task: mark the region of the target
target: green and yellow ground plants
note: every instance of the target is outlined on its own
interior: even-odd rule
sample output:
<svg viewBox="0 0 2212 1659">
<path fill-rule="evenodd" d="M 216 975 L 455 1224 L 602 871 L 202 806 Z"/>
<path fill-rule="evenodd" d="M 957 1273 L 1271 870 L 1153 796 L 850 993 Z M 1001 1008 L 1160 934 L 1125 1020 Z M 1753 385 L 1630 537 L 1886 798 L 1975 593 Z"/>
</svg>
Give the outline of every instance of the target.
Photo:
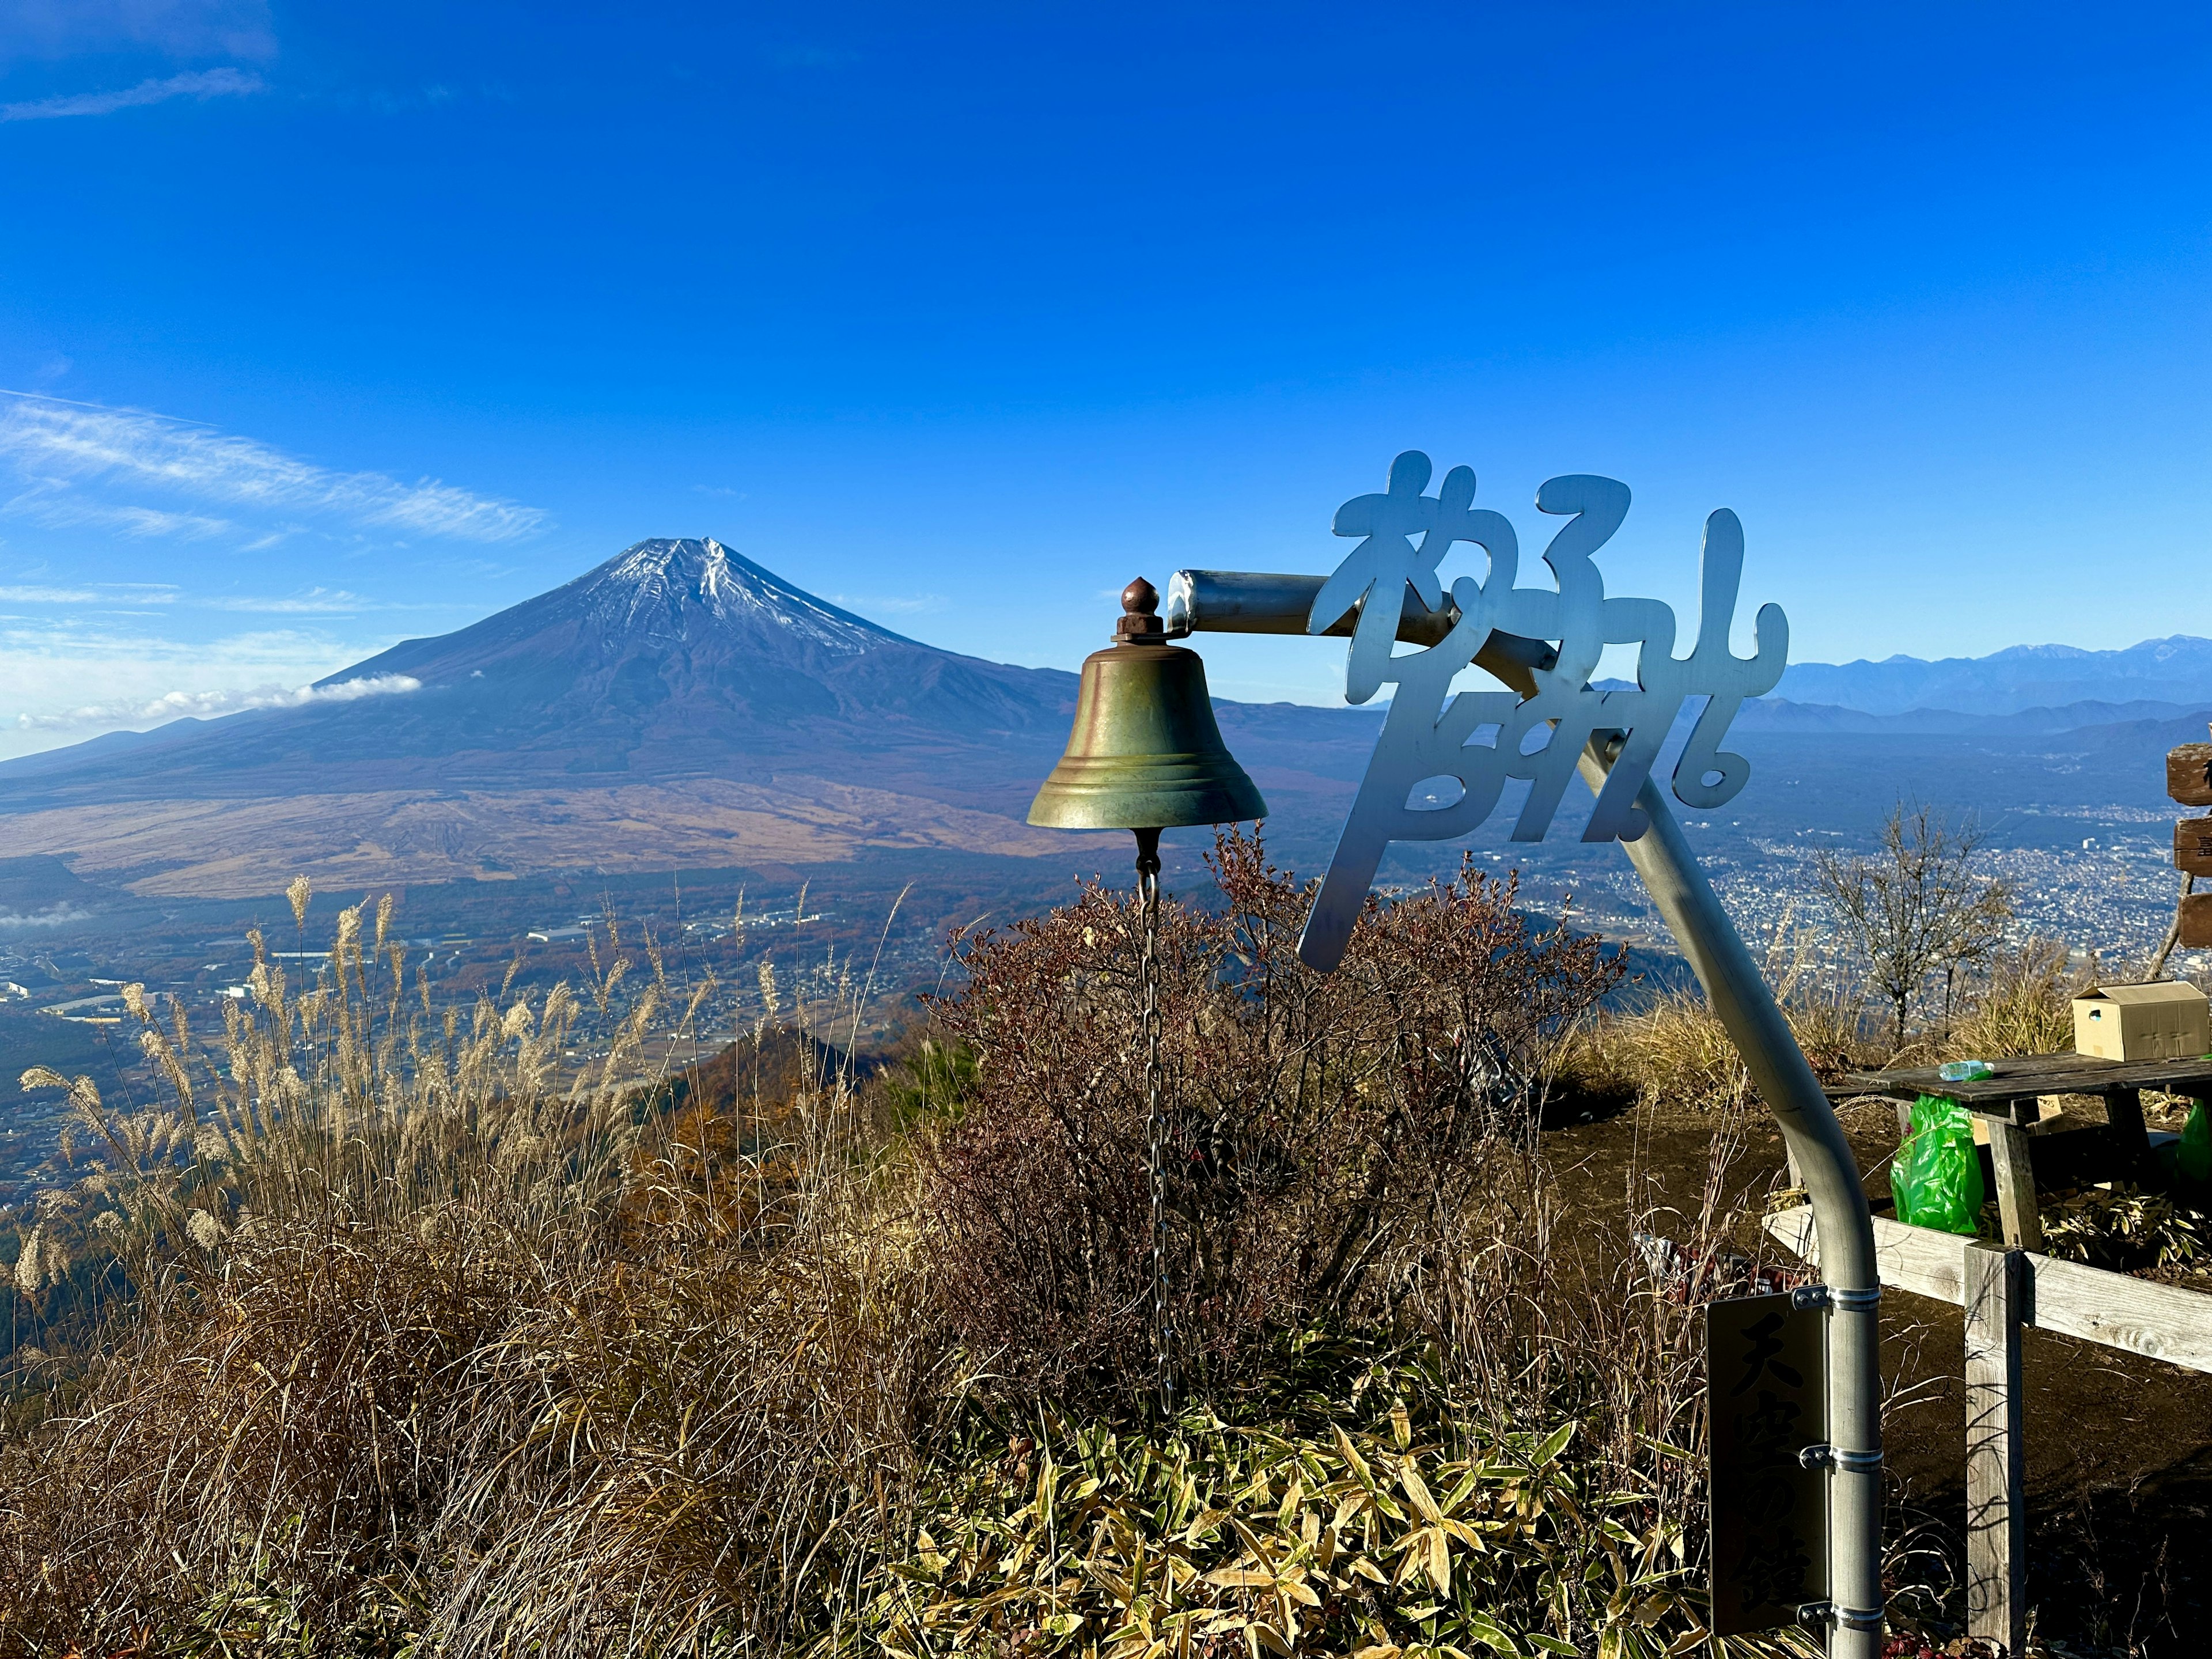
<svg viewBox="0 0 2212 1659">
<path fill-rule="evenodd" d="M 958 1654 L 1065 1655 L 1073 1659 L 1198 1659 L 1198 1656 L 1343 1655 L 1353 1659 L 1441 1659 L 1594 1653 L 1604 1659 L 1654 1659 L 1676 1654 L 1805 1655 L 1818 1651 L 1794 1632 L 1723 1642 L 1704 1628 L 1702 1578 L 1680 1516 L 1665 1513 L 1650 1490 L 1597 1490 L 1571 1419 L 1542 1433 L 1489 1427 L 1423 1365 L 1377 1363 L 1338 1402 L 1309 1401 L 1292 1424 L 1235 1425 L 1201 1407 L 1147 1432 L 1042 1415 L 921 1498 L 903 1559 L 894 1556 L 856 1619 L 815 1648 L 813 1659 L 878 1652 L 905 1659 Z M 1650 1458 L 1681 1460 L 1688 1452 L 1653 1443 Z"/>
</svg>

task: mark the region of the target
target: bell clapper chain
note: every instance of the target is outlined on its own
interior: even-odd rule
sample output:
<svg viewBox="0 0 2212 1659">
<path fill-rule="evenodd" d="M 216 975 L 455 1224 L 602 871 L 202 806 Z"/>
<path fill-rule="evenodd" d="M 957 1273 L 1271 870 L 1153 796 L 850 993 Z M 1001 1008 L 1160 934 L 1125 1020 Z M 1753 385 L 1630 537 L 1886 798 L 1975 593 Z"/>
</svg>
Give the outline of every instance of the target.
<svg viewBox="0 0 2212 1659">
<path fill-rule="evenodd" d="M 1138 843 L 1137 869 L 1141 920 L 1141 946 L 1139 969 L 1140 1030 L 1145 1049 L 1145 1082 L 1152 1267 L 1152 1321 L 1158 1389 L 1164 1415 L 1174 1415 L 1174 1381 L 1171 1328 L 1167 1303 L 1165 1173 L 1165 1124 L 1161 1105 L 1163 1082 L 1158 993 L 1158 878 L 1161 868 L 1158 828 L 1134 830 Z"/>
</svg>

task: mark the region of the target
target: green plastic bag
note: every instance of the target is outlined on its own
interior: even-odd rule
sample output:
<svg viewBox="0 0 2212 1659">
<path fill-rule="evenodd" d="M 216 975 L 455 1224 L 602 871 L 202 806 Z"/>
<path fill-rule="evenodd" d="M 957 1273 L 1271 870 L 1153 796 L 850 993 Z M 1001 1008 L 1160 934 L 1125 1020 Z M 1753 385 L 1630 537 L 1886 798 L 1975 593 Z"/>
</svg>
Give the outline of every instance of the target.
<svg viewBox="0 0 2212 1659">
<path fill-rule="evenodd" d="M 1892 1168 L 1891 1186 L 1899 1219 L 1907 1224 L 1971 1236 L 1976 1233 L 1985 1193 L 1970 1115 L 1951 1098 L 1923 1094 L 1911 1108 L 1910 1133 L 1899 1148 Z"/>
<path fill-rule="evenodd" d="M 2193 1102 L 2175 1148 L 2175 1165 L 2181 1176 L 2192 1182 L 2203 1182 L 2212 1173 L 2212 1120 L 2208 1120 L 2204 1101 Z"/>
</svg>

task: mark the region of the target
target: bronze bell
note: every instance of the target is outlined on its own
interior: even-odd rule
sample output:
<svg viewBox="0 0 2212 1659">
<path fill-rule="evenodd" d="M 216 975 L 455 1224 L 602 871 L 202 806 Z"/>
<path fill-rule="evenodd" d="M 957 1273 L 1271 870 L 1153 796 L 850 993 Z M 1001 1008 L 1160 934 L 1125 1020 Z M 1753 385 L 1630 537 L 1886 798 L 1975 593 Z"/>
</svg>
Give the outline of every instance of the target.
<svg viewBox="0 0 2212 1659">
<path fill-rule="evenodd" d="M 1211 706 L 1201 659 L 1196 653 L 1166 644 L 1153 585 L 1139 577 L 1124 590 L 1115 644 L 1090 655 L 1083 664 L 1073 731 L 1062 757 L 1036 797 L 1027 818 L 1031 824 L 1065 829 L 1146 829 L 1220 823 L 1261 818 L 1267 811 L 1261 794 L 1225 748 Z"/>
</svg>

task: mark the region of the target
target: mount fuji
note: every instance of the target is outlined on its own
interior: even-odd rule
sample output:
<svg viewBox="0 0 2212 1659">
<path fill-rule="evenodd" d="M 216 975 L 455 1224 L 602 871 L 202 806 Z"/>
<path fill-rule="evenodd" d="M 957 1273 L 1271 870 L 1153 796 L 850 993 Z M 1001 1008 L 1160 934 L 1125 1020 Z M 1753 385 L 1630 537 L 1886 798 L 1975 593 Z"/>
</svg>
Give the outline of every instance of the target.
<svg viewBox="0 0 2212 1659">
<path fill-rule="evenodd" d="M 963 657 L 898 635 L 808 593 L 709 538 L 643 540 L 571 582 L 448 635 L 406 641 L 317 683 L 295 704 L 119 733 L 0 765 L 0 836 L 19 854 L 59 854 L 81 874 L 151 895 L 240 896 L 274 891 L 301 870 L 325 884 L 489 878 L 568 870 L 617 872 L 845 860 L 927 847 L 1029 858 L 1070 855 L 1070 838 L 1025 824 L 1027 802 L 1066 740 L 1078 677 Z M 1292 805 L 1318 792 L 1316 825 L 1333 819 L 1364 761 L 1375 718 L 1359 712 L 1223 704 L 1224 727 L 1268 793 Z"/>
</svg>

